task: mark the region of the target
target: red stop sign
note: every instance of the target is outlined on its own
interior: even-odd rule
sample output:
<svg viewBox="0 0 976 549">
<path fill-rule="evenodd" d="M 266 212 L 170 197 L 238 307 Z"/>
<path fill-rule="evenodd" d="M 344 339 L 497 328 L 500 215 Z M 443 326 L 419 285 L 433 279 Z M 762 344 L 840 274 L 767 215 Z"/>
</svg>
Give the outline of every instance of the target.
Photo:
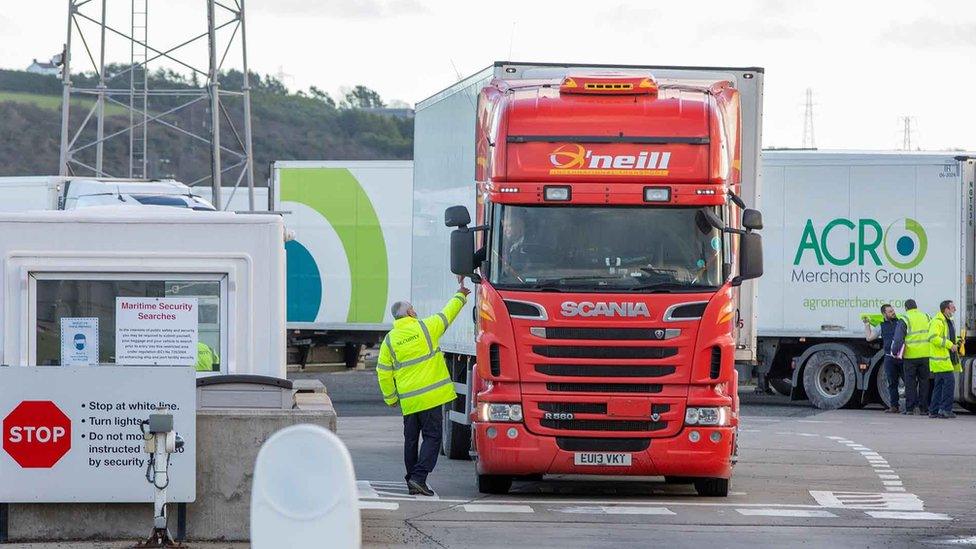
<svg viewBox="0 0 976 549">
<path fill-rule="evenodd" d="M 3 448 L 22 468 L 52 468 L 71 448 L 71 420 L 52 401 L 23 401 L 3 419 Z"/>
</svg>

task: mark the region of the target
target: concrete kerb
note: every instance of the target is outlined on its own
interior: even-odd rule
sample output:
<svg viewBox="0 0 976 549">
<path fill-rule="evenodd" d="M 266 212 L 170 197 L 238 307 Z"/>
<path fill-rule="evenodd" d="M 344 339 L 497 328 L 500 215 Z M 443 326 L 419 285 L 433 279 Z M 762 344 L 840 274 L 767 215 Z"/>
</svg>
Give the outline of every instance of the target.
<svg viewBox="0 0 976 549">
<path fill-rule="evenodd" d="M 263 442 L 274 433 L 287 426 L 304 423 L 319 425 L 336 432 L 337 416 L 327 396 L 319 392 L 312 407 L 288 410 L 235 409 L 199 410 L 197 416 L 197 501 L 187 505 L 187 537 L 191 540 L 243 541 L 249 538 L 251 489 L 255 459 Z M 9 542 L 80 540 L 135 540 L 148 534 L 152 524 L 152 504 L 91 504 L 9 504 Z M 176 505 L 170 505 L 170 528 L 175 536 L 177 527 Z"/>
</svg>

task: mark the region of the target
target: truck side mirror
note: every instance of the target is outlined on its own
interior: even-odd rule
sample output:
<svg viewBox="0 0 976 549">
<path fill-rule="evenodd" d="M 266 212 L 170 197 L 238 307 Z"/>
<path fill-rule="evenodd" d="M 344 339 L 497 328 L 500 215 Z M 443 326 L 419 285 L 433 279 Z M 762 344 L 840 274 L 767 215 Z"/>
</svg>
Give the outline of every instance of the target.
<svg viewBox="0 0 976 549">
<path fill-rule="evenodd" d="M 749 230 L 761 230 L 763 227 L 762 213 L 755 209 L 744 209 L 742 216 L 742 226 Z"/>
<path fill-rule="evenodd" d="M 746 233 L 739 235 L 739 274 L 732 280 L 732 284 L 736 286 L 740 285 L 743 281 L 762 277 L 763 270 L 762 237 L 757 233 Z"/>
<path fill-rule="evenodd" d="M 474 276 L 475 266 L 474 232 L 466 228 L 458 228 L 451 232 L 450 243 L 450 262 L 452 274 L 472 277 Z"/>
<path fill-rule="evenodd" d="M 467 208 L 461 205 L 448 207 L 445 211 L 445 225 L 449 227 L 464 227 L 471 223 L 471 219 L 470 214 Z"/>
</svg>

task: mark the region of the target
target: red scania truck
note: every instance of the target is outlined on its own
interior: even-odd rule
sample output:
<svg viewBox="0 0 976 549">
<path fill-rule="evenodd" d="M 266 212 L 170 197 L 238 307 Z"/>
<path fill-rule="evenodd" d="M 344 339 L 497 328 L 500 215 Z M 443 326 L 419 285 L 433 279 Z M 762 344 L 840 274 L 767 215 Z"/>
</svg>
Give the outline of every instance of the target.
<svg viewBox="0 0 976 549">
<path fill-rule="evenodd" d="M 661 476 L 672 482 L 693 483 L 700 495 L 726 496 L 735 459 L 738 413 L 736 360 L 754 360 L 754 279 L 762 274 L 761 219 L 757 206 L 763 70 L 758 68 L 559 65 L 500 62 L 418 104 L 415 125 L 414 222 L 412 298 L 417 309 L 435 311 L 457 286 L 450 271 L 478 282 L 475 298 L 441 342 L 460 398 L 445 407 L 444 453 L 453 458 L 473 457 L 481 492 L 505 494 L 516 480 L 559 474 Z"/>
</svg>

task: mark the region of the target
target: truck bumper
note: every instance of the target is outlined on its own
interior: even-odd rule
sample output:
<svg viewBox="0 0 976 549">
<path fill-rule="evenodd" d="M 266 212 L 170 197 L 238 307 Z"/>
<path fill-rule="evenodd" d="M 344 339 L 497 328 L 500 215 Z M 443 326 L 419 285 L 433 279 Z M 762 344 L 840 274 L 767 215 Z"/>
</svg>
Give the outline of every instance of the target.
<svg viewBox="0 0 976 549">
<path fill-rule="evenodd" d="M 560 449 L 556 437 L 535 435 L 527 431 L 523 424 L 501 423 L 474 423 L 473 428 L 477 454 L 476 466 L 478 474 L 514 475 L 555 474 L 643 476 L 676 476 L 730 478 L 732 474 L 735 427 L 685 427 L 674 437 L 650 439 L 648 449 L 631 453 L 631 466 L 575 466 L 575 451 Z M 691 431 L 699 433 L 700 437 L 697 442 L 690 441 Z M 719 441 L 711 440 L 714 432 Z M 489 436 L 491 428 L 495 436 Z"/>
</svg>

